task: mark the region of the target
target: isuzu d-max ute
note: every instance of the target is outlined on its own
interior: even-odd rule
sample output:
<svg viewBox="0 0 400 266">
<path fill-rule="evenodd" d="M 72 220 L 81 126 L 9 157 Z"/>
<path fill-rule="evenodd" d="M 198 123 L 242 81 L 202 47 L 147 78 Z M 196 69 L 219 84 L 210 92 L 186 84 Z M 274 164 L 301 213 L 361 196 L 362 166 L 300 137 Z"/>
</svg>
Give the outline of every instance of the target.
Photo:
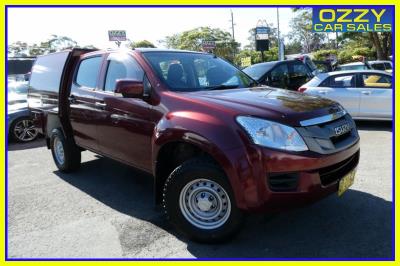
<svg viewBox="0 0 400 266">
<path fill-rule="evenodd" d="M 79 169 L 82 150 L 88 150 L 137 168 L 154 176 L 155 201 L 163 206 L 168 220 L 180 231 L 192 239 L 205 242 L 215 242 L 229 238 L 240 228 L 244 213 L 259 211 L 278 211 L 312 202 L 334 193 L 342 194 L 353 182 L 359 158 L 359 137 L 353 120 L 339 104 L 330 100 L 274 88 L 258 86 L 256 82 L 231 64 L 213 54 L 184 51 L 150 49 L 95 51 L 74 49 L 38 57 L 32 69 L 29 91 L 29 105 L 40 131 L 46 136 L 47 146 L 51 151 L 56 165 L 60 171 L 71 172 Z"/>
</svg>

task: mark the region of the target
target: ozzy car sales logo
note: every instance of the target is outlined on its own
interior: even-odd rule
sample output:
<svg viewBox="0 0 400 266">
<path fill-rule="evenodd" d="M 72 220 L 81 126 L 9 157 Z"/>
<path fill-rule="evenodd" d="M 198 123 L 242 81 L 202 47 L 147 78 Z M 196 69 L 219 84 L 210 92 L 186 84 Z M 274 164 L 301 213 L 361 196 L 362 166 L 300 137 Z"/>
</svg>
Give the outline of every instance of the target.
<svg viewBox="0 0 400 266">
<path fill-rule="evenodd" d="M 312 17 L 313 21 L 313 31 L 316 32 L 388 32 L 392 31 L 392 9 L 388 8 L 334 8 L 336 9 L 328 8 L 313 8 L 313 13 Z"/>
</svg>

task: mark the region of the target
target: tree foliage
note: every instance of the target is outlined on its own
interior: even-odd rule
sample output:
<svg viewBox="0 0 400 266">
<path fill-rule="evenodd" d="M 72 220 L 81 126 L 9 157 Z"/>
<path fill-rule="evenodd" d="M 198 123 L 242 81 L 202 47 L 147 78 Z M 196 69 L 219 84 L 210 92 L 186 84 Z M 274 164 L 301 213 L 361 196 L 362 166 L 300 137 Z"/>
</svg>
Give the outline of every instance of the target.
<svg viewBox="0 0 400 266">
<path fill-rule="evenodd" d="M 28 45 L 27 43 L 18 41 L 8 46 L 8 54 L 12 56 L 34 56 L 46 54 L 72 48 L 77 47 L 77 42 L 66 36 L 51 35 L 46 41 L 41 42 L 37 44 Z"/>
<path fill-rule="evenodd" d="M 236 55 L 239 45 L 238 43 L 233 41 L 231 34 L 218 28 L 202 27 L 198 27 L 190 30 L 175 34 L 171 36 L 167 36 L 164 41 L 167 48 L 179 49 L 195 51 L 202 51 L 202 40 L 212 40 L 216 42 L 216 48 L 214 51 L 215 54 L 228 60 L 233 62 L 235 53 Z"/>
<path fill-rule="evenodd" d="M 129 45 L 130 48 L 156 48 L 156 46 L 151 42 L 147 40 L 142 40 L 140 41 L 134 42 L 130 42 Z"/>
<path fill-rule="evenodd" d="M 245 49 L 241 51 L 237 55 L 235 59 L 235 63 L 240 66 L 241 65 L 241 61 L 243 58 L 250 57 L 251 59 L 251 63 L 254 64 L 263 62 L 274 61 L 278 60 L 278 49 L 277 47 L 273 47 L 268 51 L 264 51 L 264 60 L 262 60 L 261 52 L 255 51 L 256 50 Z"/>
<path fill-rule="evenodd" d="M 323 42 L 326 38 L 326 34 L 320 33 L 312 32 L 312 13 L 310 9 L 297 9 L 293 11 L 297 14 L 291 21 L 290 24 L 292 30 L 289 32 L 288 37 L 291 42 L 296 42 L 302 44 L 302 53 L 309 53 L 313 51 L 321 48 Z"/>
</svg>

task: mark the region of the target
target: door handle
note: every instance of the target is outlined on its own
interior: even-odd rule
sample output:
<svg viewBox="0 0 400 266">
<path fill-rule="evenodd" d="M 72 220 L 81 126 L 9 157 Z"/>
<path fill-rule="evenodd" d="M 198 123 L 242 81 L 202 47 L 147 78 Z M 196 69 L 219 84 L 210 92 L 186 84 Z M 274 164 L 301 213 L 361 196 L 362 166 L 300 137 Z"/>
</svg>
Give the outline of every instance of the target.
<svg viewBox="0 0 400 266">
<path fill-rule="evenodd" d="M 369 91 L 362 91 L 360 92 L 364 95 L 371 95 L 371 92 Z"/>
<path fill-rule="evenodd" d="M 327 92 L 323 90 L 317 91 L 321 94 L 327 94 Z"/>
<path fill-rule="evenodd" d="M 106 103 L 102 102 L 95 102 L 95 106 L 102 107 L 106 107 Z"/>
<path fill-rule="evenodd" d="M 76 99 L 74 95 L 70 95 L 68 98 L 68 101 L 72 104 L 76 103 Z"/>
</svg>

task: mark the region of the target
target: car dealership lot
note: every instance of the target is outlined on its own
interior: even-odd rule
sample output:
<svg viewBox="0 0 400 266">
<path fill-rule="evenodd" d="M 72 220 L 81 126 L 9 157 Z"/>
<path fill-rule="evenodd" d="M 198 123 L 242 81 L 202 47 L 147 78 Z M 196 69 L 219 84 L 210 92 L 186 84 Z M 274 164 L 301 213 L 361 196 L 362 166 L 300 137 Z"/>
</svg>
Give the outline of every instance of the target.
<svg viewBox="0 0 400 266">
<path fill-rule="evenodd" d="M 392 220 L 392 132 L 390 123 L 358 122 L 361 139 L 361 157 L 355 184 L 340 198 L 335 195 L 308 207 L 278 214 L 262 214 L 249 216 L 241 233 L 230 242 L 219 245 L 202 245 L 187 240 L 177 235 L 164 219 L 162 210 L 153 206 L 152 178 L 124 165 L 88 152 L 83 153 L 83 164 L 79 172 L 72 174 L 64 174 L 59 172 L 53 162 L 50 151 L 47 150 L 43 139 L 27 144 L 10 143 L 8 154 L 8 254 L 10 258 L 50 257 L 65 258 L 98 257 L 125 257 L 129 258 L 146 257 L 211 257 L 215 258 L 230 257 L 256 257 L 260 258 L 293 257 L 356 257 L 360 258 L 383 257 L 389 258 L 391 254 Z"/>
</svg>

